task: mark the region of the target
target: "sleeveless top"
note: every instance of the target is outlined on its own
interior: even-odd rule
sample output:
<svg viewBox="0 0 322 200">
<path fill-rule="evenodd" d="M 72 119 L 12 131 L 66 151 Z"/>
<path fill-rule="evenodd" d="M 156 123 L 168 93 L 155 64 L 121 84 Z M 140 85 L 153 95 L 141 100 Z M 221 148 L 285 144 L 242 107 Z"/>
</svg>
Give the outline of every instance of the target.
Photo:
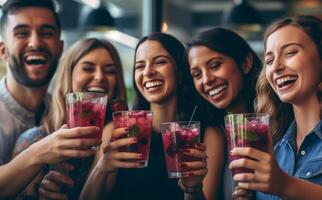
<svg viewBox="0 0 322 200">
<path fill-rule="evenodd" d="M 179 200 L 184 198 L 183 192 L 177 185 L 178 179 L 172 179 L 168 178 L 167 174 L 167 170 L 163 150 L 163 146 L 162 142 L 161 133 L 157 133 L 152 131 L 151 139 L 150 154 L 149 158 L 148 167 L 144 168 L 126 169 L 119 169 L 117 178 L 112 194 L 112 200 L 175 200 Z"/>
</svg>

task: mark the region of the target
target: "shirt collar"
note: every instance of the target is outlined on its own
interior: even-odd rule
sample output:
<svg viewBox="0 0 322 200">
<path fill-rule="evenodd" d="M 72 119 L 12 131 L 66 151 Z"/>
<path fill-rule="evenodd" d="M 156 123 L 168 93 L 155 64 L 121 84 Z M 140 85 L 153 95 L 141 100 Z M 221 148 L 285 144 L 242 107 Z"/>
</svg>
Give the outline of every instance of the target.
<svg viewBox="0 0 322 200">
<path fill-rule="evenodd" d="M 290 125 L 285 134 L 283 138 L 284 141 L 294 141 L 295 137 L 296 130 L 297 126 L 296 127 L 295 119 Z"/>
<path fill-rule="evenodd" d="M 322 120 L 319 120 L 318 124 L 316 125 L 312 132 L 315 132 L 316 134 L 320 139 L 321 141 L 322 139 Z"/>
<path fill-rule="evenodd" d="M 16 101 L 7 88 L 7 81 L 6 77 L 7 76 L 3 77 L 0 83 L 0 96 L 2 100 L 6 105 L 11 112 L 17 117 L 21 119 L 19 120 L 24 120 L 27 118 L 31 120 L 34 120 L 34 113 L 27 110 Z"/>
<path fill-rule="evenodd" d="M 283 141 L 294 141 L 295 139 L 296 130 L 297 126 L 296 125 L 295 120 L 294 120 L 289 127 L 286 132 L 283 138 Z M 322 141 L 322 120 L 319 120 L 319 121 L 312 131 L 307 135 L 309 135 L 313 133 L 315 133 Z"/>
</svg>

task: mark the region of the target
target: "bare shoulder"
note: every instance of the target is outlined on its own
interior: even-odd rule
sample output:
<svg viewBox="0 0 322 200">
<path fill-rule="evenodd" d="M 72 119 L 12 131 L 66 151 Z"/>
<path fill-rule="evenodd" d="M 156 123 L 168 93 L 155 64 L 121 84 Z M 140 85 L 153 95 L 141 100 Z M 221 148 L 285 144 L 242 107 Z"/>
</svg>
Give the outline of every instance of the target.
<svg viewBox="0 0 322 200">
<path fill-rule="evenodd" d="M 222 130 L 221 131 L 220 127 L 216 126 L 208 126 L 207 128 L 206 126 L 205 133 L 205 137 L 207 137 L 207 135 L 216 135 L 223 136 L 224 134 Z"/>
</svg>

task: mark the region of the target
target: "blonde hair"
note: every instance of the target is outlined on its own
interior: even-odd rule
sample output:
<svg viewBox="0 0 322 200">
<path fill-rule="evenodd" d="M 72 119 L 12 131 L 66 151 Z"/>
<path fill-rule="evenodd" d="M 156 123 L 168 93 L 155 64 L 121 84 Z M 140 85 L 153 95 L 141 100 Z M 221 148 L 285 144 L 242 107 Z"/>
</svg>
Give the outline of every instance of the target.
<svg viewBox="0 0 322 200">
<path fill-rule="evenodd" d="M 269 83 L 266 78 L 265 72 L 266 70 L 265 64 L 260 74 L 256 86 L 257 96 L 255 100 L 255 111 L 269 114 L 271 119 L 270 124 L 274 142 L 278 141 L 283 135 L 287 130 L 290 124 L 294 119 L 294 115 L 292 105 L 281 101 L 275 92 L 271 87 Z M 267 38 L 273 33 L 277 30 L 283 27 L 291 25 L 301 29 L 306 33 L 315 44 L 320 57 L 322 60 L 322 25 L 321 20 L 315 17 L 311 16 L 294 16 L 296 17 L 285 18 L 277 21 L 270 26 L 268 28 L 265 33 L 264 40 L 264 45 L 266 50 Z M 320 82 L 317 88 L 317 95 L 321 105 L 322 90 L 321 73 L 320 76 Z M 320 116 L 321 118 L 321 111 Z"/>
<path fill-rule="evenodd" d="M 45 131 L 49 134 L 60 128 L 66 121 L 65 109 L 65 105 L 64 94 L 72 92 L 72 73 L 75 66 L 81 58 L 93 50 L 100 48 L 105 48 L 110 54 L 113 60 L 116 67 L 117 84 L 112 97 L 124 100 L 126 100 L 126 92 L 124 80 L 123 75 L 123 69 L 119 55 L 116 49 L 111 43 L 106 40 L 93 38 L 87 38 L 79 41 L 72 45 L 64 55 L 58 67 L 56 77 L 53 83 L 54 86 L 52 94 L 52 101 L 49 108 L 49 111 L 43 122 Z"/>
</svg>

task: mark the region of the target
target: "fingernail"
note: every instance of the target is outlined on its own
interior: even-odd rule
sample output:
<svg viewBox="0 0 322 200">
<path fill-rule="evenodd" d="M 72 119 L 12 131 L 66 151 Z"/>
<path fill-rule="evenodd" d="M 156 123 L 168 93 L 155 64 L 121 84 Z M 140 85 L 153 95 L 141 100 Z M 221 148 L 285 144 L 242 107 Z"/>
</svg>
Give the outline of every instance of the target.
<svg viewBox="0 0 322 200">
<path fill-rule="evenodd" d="M 137 157 L 138 159 L 142 159 L 143 158 L 143 154 L 138 154 Z"/>
<path fill-rule="evenodd" d="M 129 128 L 125 128 L 124 131 L 127 132 L 129 131 Z"/>
<path fill-rule="evenodd" d="M 181 167 L 186 168 L 188 165 L 185 163 L 181 163 Z"/>
<path fill-rule="evenodd" d="M 189 177 L 190 177 L 194 175 L 195 174 L 191 172 L 186 175 Z"/>
<path fill-rule="evenodd" d="M 185 148 L 184 153 L 191 153 L 191 150 L 190 149 L 186 149 Z"/>
<path fill-rule="evenodd" d="M 133 142 L 138 142 L 138 138 L 136 137 L 134 137 L 132 138 Z"/>
</svg>

